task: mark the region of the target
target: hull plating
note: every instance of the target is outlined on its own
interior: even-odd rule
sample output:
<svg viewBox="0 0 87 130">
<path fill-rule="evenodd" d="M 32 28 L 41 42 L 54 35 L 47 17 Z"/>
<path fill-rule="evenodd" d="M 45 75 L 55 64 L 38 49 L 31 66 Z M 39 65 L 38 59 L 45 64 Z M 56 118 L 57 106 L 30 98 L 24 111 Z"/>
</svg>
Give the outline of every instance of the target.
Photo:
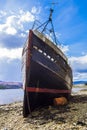
<svg viewBox="0 0 87 130">
<path fill-rule="evenodd" d="M 28 40 L 26 46 L 23 51 L 23 57 L 25 54 L 25 58 L 24 57 L 23 60 L 23 66 L 25 74 L 24 79 L 25 82 L 24 83 L 25 92 L 24 97 L 24 106 L 23 104 L 24 110 L 24 116 L 27 115 L 34 109 L 41 105 L 47 104 L 51 104 L 53 100 L 53 98 L 61 96 L 66 96 L 70 95 L 72 86 L 72 72 L 70 67 L 67 62 L 65 57 L 61 51 L 57 49 L 56 48 L 55 46 L 51 45 L 50 41 L 49 40 L 46 44 L 47 39 L 44 36 L 44 40 L 43 37 L 39 36 L 39 34 L 36 35 L 36 32 L 30 31 Z M 24 58 L 25 59 L 25 63 L 24 60 Z M 38 35 L 38 38 L 37 36 Z"/>
</svg>

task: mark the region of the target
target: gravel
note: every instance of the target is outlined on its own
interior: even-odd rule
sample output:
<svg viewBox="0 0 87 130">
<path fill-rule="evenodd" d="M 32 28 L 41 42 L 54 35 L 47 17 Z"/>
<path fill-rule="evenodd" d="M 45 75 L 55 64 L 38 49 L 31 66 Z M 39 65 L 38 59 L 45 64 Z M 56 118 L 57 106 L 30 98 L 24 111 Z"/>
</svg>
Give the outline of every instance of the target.
<svg viewBox="0 0 87 130">
<path fill-rule="evenodd" d="M 83 90 L 82 90 L 76 93 L 73 93 L 70 100 L 68 104 L 64 106 L 56 106 L 58 107 L 52 106 L 47 106 L 43 108 L 40 108 L 31 113 L 33 114 L 31 116 L 30 114 L 27 118 L 23 118 L 22 113 L 23 106 L 22 102 L 18 102 L 6 105 L 1 105 L 0 108 L 0 130 L 87 130 L 87 89 Z"/>
</svg>

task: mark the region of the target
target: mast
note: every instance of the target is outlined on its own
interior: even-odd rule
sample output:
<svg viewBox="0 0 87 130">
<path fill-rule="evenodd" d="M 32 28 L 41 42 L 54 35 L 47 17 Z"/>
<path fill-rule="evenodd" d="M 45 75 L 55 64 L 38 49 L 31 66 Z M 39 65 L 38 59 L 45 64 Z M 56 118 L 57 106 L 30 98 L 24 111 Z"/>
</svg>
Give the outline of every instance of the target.
<svg viewBox="0 0 87 130">
<path fill-rule="evenodd" d="M 36 30 L 39 30 L 40 28 L 40 32 L 44 34 L 46 34 L 46 32 L 44 31 L 48 30 L 51 35 L 52 33 L 53 37 L 54 38 L 52 38 L 56 45 L 58 44 L 57 41 L 55 33 L 53 24 L 52 20 L 53 10 L 54 12 L 53 8 L 50 8 L 50 13 L 48 19 L 48 20 L 41 24 L 39 25 L 41 26 L 39 26 L 35 29 L 34 28 L 36 20 L 34 23 L 32 29 Z M 51 28 L 49 29 L 47 28 L 49 24 L 51 24 Z M 54 4 L 53 2 L 52 4 Z"/>
</svg>

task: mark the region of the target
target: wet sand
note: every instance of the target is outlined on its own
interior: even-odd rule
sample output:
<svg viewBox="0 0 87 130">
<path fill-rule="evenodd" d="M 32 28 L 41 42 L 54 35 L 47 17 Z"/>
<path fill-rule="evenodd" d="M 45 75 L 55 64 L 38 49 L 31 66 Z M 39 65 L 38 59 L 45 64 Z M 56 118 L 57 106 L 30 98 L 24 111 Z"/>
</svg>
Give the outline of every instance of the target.
<svg viewBox="0 0 87 130">
<path fill-rule="evenodd" d="M 74 93 L 73 92 L 71 98 L 68 104 L 64 106 L 56 106 L 58 107 L 52 106 L 47 106 L 43 108 L 39 108 L 33 112 L 32 111 L 32 115 L 29 115 L 28 118 L 23 118 L 22 113 L 23 106 L 22 102 L 19 102 L 6 105 L 1 105 L 0 108 L 0 130 L 87 130 L 87 89 L 85 89 L 78 92 Z"/>
</svg>

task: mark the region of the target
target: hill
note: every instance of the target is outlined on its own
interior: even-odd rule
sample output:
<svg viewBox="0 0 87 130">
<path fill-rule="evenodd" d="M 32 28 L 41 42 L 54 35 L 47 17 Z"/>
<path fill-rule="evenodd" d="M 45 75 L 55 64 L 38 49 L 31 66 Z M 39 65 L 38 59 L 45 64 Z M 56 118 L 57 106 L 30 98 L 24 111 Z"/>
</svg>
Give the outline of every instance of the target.
<svg viewBox="0 0 87 130">
<path fill-rule="evenodd" d="M 77 85 L 82 84 L 87 84 L 87 81 L 74 81 L 73 84 L 75 85 L 79 84 Z"/>
<path fill-rule="evenodd" d="M 15 89 L 22 88 L 22 83 L 20 82 L 10 82 L 0 81 L 0 89 Z"/>
</svg>

